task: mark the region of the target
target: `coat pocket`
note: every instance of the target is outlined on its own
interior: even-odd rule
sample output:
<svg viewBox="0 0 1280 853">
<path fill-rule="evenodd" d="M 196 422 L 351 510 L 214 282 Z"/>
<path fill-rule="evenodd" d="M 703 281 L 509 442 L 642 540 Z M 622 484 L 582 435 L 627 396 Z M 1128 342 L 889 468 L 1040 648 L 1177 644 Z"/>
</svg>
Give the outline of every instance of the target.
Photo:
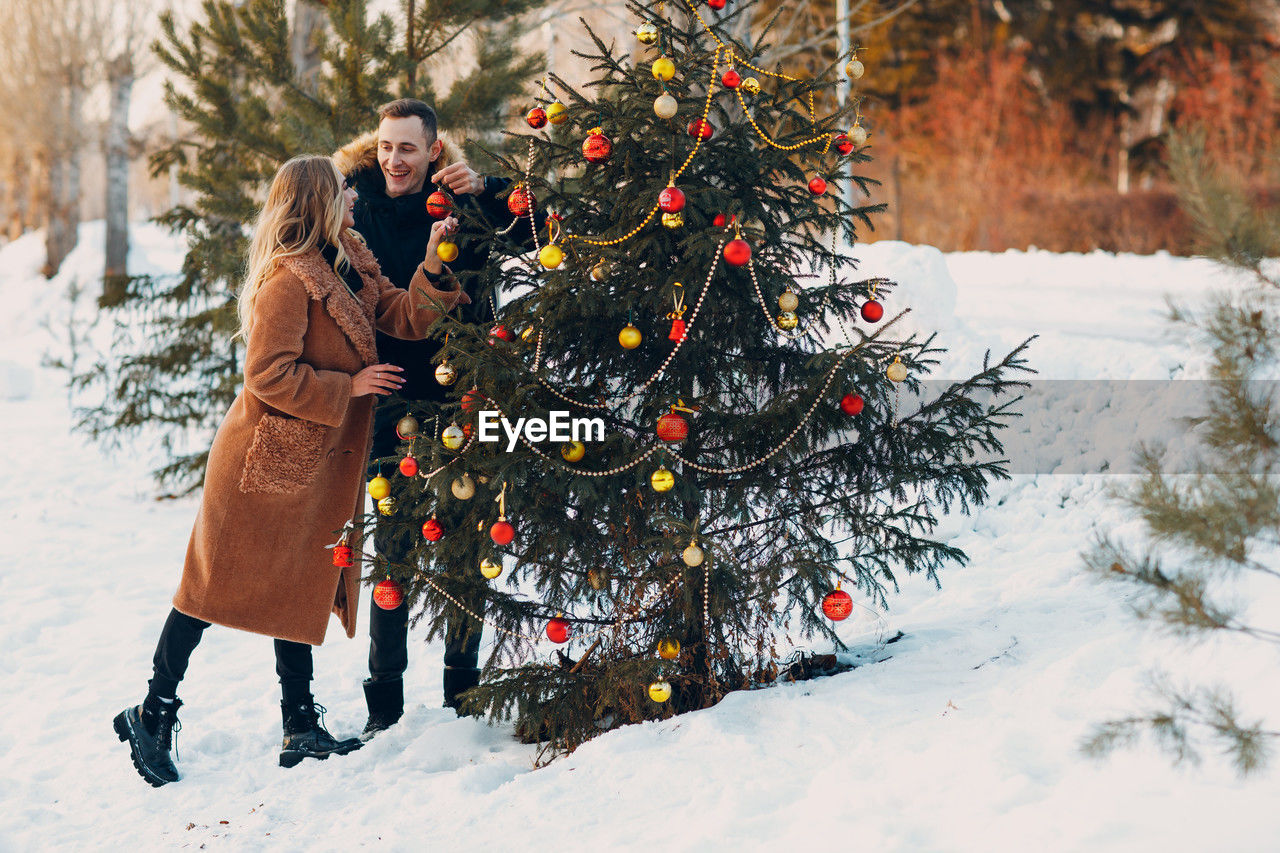
<svg viewBox="0 0 1280 853">
<path fill-rule="evenodd" d="M 265 494 L 290 494 L 301 490 L 311 484 L 317 474 L 328 427 L 308 420 L 264 414 L 259 420 L 247 452 L 239 487 L 241 492 Z"/>
</svg>

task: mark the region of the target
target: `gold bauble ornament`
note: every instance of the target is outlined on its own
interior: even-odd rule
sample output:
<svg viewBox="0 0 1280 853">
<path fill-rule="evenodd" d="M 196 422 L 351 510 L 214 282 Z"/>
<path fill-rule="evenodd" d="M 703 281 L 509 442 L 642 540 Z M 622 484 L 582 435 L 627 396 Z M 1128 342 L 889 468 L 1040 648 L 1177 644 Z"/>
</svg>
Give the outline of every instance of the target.
<svg viewBox="0 0 1280 853">
<path fill-rule="evenodd" d="M 761 90 L 761 83 L 754 77 L 748 77 L 743 79 L 740 85 L 742 89 L 753 96 L 758 94 Z"/>
<path fill-rule="evenodd" d="M 624 349 L 631 350 L 639 346 L 642 341 L 642 334 L 637 327 L 629 323 L 619 332 L 618 339 L 620 344 Z"/>
<path fill-rule="evenodd" d="M 682 212 L 674 212 L 672 213 L 663 213 L 661 219 L 663 225 L 670 229 L 680 228 L 684 225 L 684 221 Z"/>
<path fill-rule="evenodd" d="M 673 638 L 668 637 L 660 640 L 657 647 L 657 652 L 660 657 L 666 660 L 676 660 L 679 656 L 681 648 L 679 641 Z"/>
<path fill-rule="evenodd" d="M 590 278 L 596 282 L 601 282 L 605 281 L 608 275 L 608 266 L 604 260 L 601 260 L 593 267 L 590 273 Z"/>
<path fill-rule="evenodd" d="M 455 498 L 462 500 L 469 500 L 474 496 L 476 488 L 475 482 L 471 479 L 469 475 L 464 474 L 451 482 L 451 491 Z"/>
<path fill-rule="evenodd" d="M 660 680 L 649 684 L 648 691 L 651 700 L 657 703 L 664 703 L 669 700 L 673 692 L 670 683 L 665 680 Z"/>
<path fill-rule="evenodd" d="M 590 569 L 587 575 L 587 579 L 590 586 L 595 590 L 601 590 L 607 585 L 608 579 L 607 573 L 599 569 Z"/>
<path fill-rule="evenodd" d="M 383 516 L 391 516 L 397 511 L 397 500 L 392 496 L 388 495 L 378 500 L 377 504 L 378 510 Z"/>
<path fill-rule="evenodd" d="M 480 570 L 482 575 L 487 579 L 491 580 L 498 577 L 502 572 L 502 564 L 489 558 L 483 558 L 480 564 Z"/>
<path fill-rule="evenodd" d="M 665 82 L 671 80 L 675 72 L 675 65 L 673 61 L 667 57 L 663 56 L 654 61 L 652 68 L 652 73 L 655 79 Z"/>
<path fill-rule="evenodd" d="M 777 316 L 776 321 L 778 328 L 787 331 L 795 329 L 798 325 L 798 318 L 796 314 L 792 312 L 784 312 Z"/>
<path fill-rule="evenodd" d="M 527 343 L 533 339 L 536 333 L 534 327 L 530 326 L 525 328 L 520 334 L 521 340 Z"/>
<path fill-rule="evenodd" d="M 886 375 L 889 380 L 896 382 L 902 382 L 908 377 L 908 371 L 906 366 L 901 363 L 900 358 L 895 356 L 893 363 L 886 369 Z"/>
<path fill-rule="evenodd" d="M 779 297 L 778 302 L 780 310 L 784 312 L 795 312 L 798 306 L 798 296 L 788 288 Z"/>
<path fill-rule="evenodd" d="M 652 23 L 646 22 L 637 27 L 635 31 L 635 36 L 640 43 L 647 46 L 657 43 L 660 35 L 658 27 Z"/>
<path fill-rule="evenodd" d="M 544 268 L 549 270 L 554 269 L 560 266 L 564 259 L 564 252 L 556 244 L 548 244 L 542 248 L 539 255 L 539 259 Z"/>
<path fill-rule="evenodd" d="M 451 241 L 442 241 L 437 246 L 436 252 L 439 259 L 444 263 L 451 263 L 458 257 L 459 251 L 457 244 Z"/>
<path fill-rule="evenodd" d="M 682 558 L 686 565 L 690 567 L 698 567 L 704 562 L 705 553 L 696 543 L 692 543 L 686 547 L 682 553 Z"/>
<path fill-rule="evenodd" d="M 849 139 L 856 146 L 862 146 L 867 142 L 868 136 L 867 130 L 858 123 L 847 133 Z"/>
<path fill-rule="evenodd" d="M 447 386 L 452 385 L 456 380 L 457 376 L 456 369 L 448 362 L 446 361 L 441 363 L 436 367 L 434 375 L 437 382 L 442 385 Z"/>
<path fill-rule="evenodd" d="M 556 101 L 549 105 L 546 109 L 548 121 L 555 126 L 564 123 L 568 118 L 568 109 L 562 102 Z"/>
<path fill-rule="evenodd" d="M 586 450 L 585 444 L 579 441 L 572 441 L 561 446 L 561 456 L 567 461 L 572 463 L 577 462 L 584 458 Z"/>
<path fill-rule="evenodd" d="M 665 119 L 669 119 L 676 115 L 678 108 L 678 102 L 673 96 L 665 93 L 654 100 L 654 112 L 660 118 Z"/>
<path fill-rule="evenodd" d="M 855 58 L 850 60 L 845 67 L 846 75 L 853 79 L 858 79 L 862 78 L 865 72 L 865 67 L 863 63 Z"/>
<path fill-rule="evenodd" d="M 369 481 L 367 488 L 369 495 L 376 501 L 380 500 L 388 496 L 390 492 L 390 481 L 379 474 Z"/>
<path fill-rule="evenodd" d="M 674 487 L 675 479 L 673 473 L 664 467 L 666 466 L 661 466 L 651 474 L 650 481 L 654 490 L 661 493 L 669 491 Z"/>
<path fill-rule="evenodd" d="M 455 424 L 452 424 L 442 432 L 441 440 L 445 447 L 451 450 L 456 450 L 463 446 L 466 439 L 464 431 Z"/>
<path fill-rule="evenodd" d="M 399 436 L 404 439 L 414 438 L 420 430 L 420 423 L 413 415 L 406 415 L 397 422 L 396 429 Z"/>
</svg>

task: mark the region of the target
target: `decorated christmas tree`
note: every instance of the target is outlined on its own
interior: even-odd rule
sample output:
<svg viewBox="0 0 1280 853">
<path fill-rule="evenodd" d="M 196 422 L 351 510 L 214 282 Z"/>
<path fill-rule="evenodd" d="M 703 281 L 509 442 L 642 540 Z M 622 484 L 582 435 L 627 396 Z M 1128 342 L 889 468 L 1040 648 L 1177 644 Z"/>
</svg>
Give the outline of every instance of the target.
<svg viewBox="0 0 1280 853">
<path fill-rule="evenodd" d="M 760 65 L 766 44 L 743 45 L 729 35 L 735 10 L 712 5 L 635 3 L 636 61 L 592 34 L 595 80 L 579 90 L 552 76 L 529 111 L 524 156 L 503 161 L 516 182 L 507 203 L 516 216 L 548 215 L 535 253 L 484 270 L 500 321 L 490 330 L 443 322 L 440 380 L 454 389 L 455 404 L 405 418 L 400 473 L 388 458 L 387 477 L 409 474 L 416 485 L 392 516 L 420 541 L 410 564 L 373 566 L 382 590 L 407 594 L 436 633 L 453 607 L 485 620 L 496 643 L 482 684 L 468 694 L 468 709 L 517 722 L 520 733 L 562 751 L 610 727 L 711 706 L 728 692 L 776 680 L 779 660 L 801 637 L 841 644 L 833 625 L 859 606 L 883 609 L 902 572 L 930 577 L 965 555 L 930 535 L 940 512 L 982 504 L 992 479 L 1007 475 L 998 459 L 1000 431 L 1024 364 L 1021 348 L 933 395 L 916 395 L 941 350 L 906 330 L 904 289 L 881 278 L 859 279 L 847 249 L 878 208 L 847 206 L 834 189 L 856 165 L 870 158 L 855 99 L 831 115 L 814 114 L 815 97 L 835 88 L 838 74 L 862 75 L 851 55 L 813 79 L 796 79 Z M 464 576 L 442 578 L 439 565 L 464 566 Z"/>
</svg>

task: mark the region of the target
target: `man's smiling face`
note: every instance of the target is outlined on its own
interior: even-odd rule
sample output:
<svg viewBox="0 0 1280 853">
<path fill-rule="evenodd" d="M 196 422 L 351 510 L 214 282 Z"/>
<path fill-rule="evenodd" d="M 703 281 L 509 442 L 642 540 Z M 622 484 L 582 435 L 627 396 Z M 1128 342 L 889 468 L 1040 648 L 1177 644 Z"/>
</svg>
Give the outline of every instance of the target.
<svg viewBox="0 0 1280 853">
<path fill-rule="evenodd" d="M 439 155 L 442 145 L 439 139 L 428 139 L 421 119 L 415 116 L 399 118 L 388 117 L 381 120 L 378 130 L 378 161 L 384 175 L 386 184 L 386 194 L 391 198 L 419 192 L 425 184 L 430 165 Z"/>
</svg>

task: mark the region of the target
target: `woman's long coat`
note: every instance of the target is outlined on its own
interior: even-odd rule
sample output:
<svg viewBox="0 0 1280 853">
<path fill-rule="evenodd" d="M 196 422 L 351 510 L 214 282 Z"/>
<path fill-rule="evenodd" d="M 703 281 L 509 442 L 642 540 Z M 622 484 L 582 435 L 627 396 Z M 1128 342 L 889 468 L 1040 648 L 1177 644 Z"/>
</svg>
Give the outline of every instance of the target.
<svg viewBox="0 0 1280 853">
<path fill-rule="evenodd" d="M 346 523 L 361 514 L 366 461 L 368 457 L 374 396 L 350 397 L 353 375 L 378 361 L 373 328 L 401 338 L 422 338 L 441 310 L 451 309 L 461 296 L 451 277 L 440 283 L 451 291 L 432 288 L 420 267 L 409 291 L 395 288 L 380 272 L 374 257 L 359 240 L 343 234 L 343 248 L 364 284 L 354 295 L 318 251 L 282 261 L 281 267 L 262 285 L 254 307 L 254 321 L 247 345 L 244 387 L 220 425 L 211 450 L 201 505 L 191 536 L 182 579 L 172 604 L 181 612 L 208 622 L 313 645 L 322 644 L 331 610 L 339 616 L 348 636 L 354 636 L 359 597 L 359 567 L 335 568 L 330 549 Z"/>
</svg>

